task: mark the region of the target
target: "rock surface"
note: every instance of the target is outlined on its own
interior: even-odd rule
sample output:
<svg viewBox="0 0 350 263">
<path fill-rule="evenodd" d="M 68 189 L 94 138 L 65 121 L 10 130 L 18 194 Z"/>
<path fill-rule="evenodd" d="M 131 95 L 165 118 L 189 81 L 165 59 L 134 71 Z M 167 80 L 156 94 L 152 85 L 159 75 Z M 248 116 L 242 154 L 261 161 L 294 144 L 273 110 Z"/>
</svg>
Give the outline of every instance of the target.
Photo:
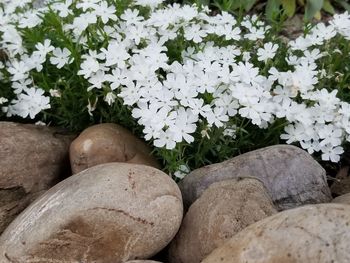
<svg viewBox="0 0 350 263">
<path fill-rule="evenodd" d="M 183 211 L 181 193 L 175 182 L 164 173 L 152 167 L 141 165 L 118 163 L 110 163 L 93 167 L 70 177 L 56 185 L 39 198 L 20 214 L 4 232 L 0 238 L 0 262 L 92 262 L 97 263 L 111 262 L 116 263 L 141 258 L 148 258 L 155 254 L 168 244 L 176 234 L 181 223 Z"/>
<path fill-rule="evenodd" d="M 150 155 L 151 149 L 143 142 L 126 129 L 116 124 L 109 123 L 105 123 L 92 126 L 84 130 L 72 143 L 70 147 L 70 160 L 73 173 L 77 173 L 90 167 L 100 164 L 112 162 L 121 162 L 141 164 L 152 166 L 158 168 L 160 167 L 156 160 Z"/>
<path fill-rule="evenodd" d="M 350 193 L 346 194 L 345 194 L 337 197 L 332 200 L 332 203 L 334 203 L 349 204 L 350 206 Z"/>
<path fill-rule="evenodd" d="M 264 185 L 259 180 L 246 178 L 244 179 L 235 179 L 213 183 L 203 193 L 191 206 L 186 215 L 179 231 L 175 238 L 170 245 L 169 260 L 172 263 L 198 263 L 214 250 L 237 233 L 249 225 L 274 214 L 277 213 Z"/>
<path fill-rule="evenodd" d="M 350 193 L 350 178 L 349 173 L 350 167 L 348 166 L 343 166 L 339 171 L 336 176 L 336 179 L 333 184 L 332 184 L 330 189 L 331 189 L 332 194 L 336 195 L 336 196 L 345 194 Z"/>
<path fill-rule="evenodd" d="M 307 204 L 329 202 L 331 201 L 331 195 L 327 183 L 325 170 L 306 152 L 298 147 L 287 145 L 277 145 L 264 148 L 243 154 L 224 162 L 203 167 L 192 172 L 181 181 L 179 185 L 183 195 L 185 207 L 189 207 L 211 184 L 218 181 L 247 176 L 257 178 L 263 182 L 274 202 L 279 210 L 283 210 L 292 208 Z"/>
<path fill-rule="evenodd" d="M 53 128 L 27 124 L 21 124 L 9 122 L 0 122 L 0 223 L 0 233 L 4 230 L 13 219 L 37 197 L 42 193 L 58 182 L 62 176 L 70 173 L 68 152 L 70 144 L 73 138 L 70 136 L 62 134 L 60 130 Z"/>
<path fill-rule="evenodd" d="M 125 262 L 126 263 L 162 263 L 158 261 L 148 260 L 133 260 Z"/>
<path fill-rule="evenodd" d="M 236 235 L 222 246 L 213 251 L 202 263 L 276 263 L 294 263 L 298 262 L 319 263 L 343 263 L 350 262 L 350 255 L 349 251 L 350 241 L 350 210 L 348 205 L 334 204 L 320 204 L 316 205 L 310 205 L 281 212 L 258 222 L 246 228 Z"/>
</svg>

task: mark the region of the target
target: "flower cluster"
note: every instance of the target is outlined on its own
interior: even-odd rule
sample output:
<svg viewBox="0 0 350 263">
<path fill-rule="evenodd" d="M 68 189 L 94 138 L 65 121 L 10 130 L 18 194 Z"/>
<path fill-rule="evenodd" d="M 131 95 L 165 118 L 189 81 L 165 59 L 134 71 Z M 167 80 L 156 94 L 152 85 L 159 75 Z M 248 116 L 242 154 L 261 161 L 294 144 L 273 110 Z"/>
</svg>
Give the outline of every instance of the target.
<svg viewBox="0 0 350 263">
<path fill-rule="evenodd" d="M 229 136 L 234 140 L 238 128 L 236 119 L 245 119 L 261 129 L 266 129 L 278 120 L 283 120 L 285 124 L 284 133 L 279 136 L 288 143 L 298 143 L 311 153 L 322 151 L 322 159 L 338 162 L 343 151 L 342 143 L 350 138 L 350 104 L 338 94 L 338 88 L 330 85 L 330 80 L 343 77 L 325 66 L 328 58 L 337 55 L 349 61 L 350 17 L 348 13 L 336 15 L 328 25 L 319 23 L 304 35 L 287 43 L 271 35 L 271 28 L 254 16 L 245 18 L 239 22 L 230 14 L 224 12 L 212 17 L 207 9 L 194 6 L 166 5 L 160 0 L 130 0 L 127 6 L 120 1 L 96 0 L 59 0 L 34 8 L 30 0 L 6 0 L 0 9 L 0 50 L 6 51 L 7 57 L 0 65 L 0 82 L 7 83 L 14 95 L 0 98 L 3 112 L 9 116 L 16 115 L 33 118 L 40 113 L 54 110 L 50 102 L 55 100 L 55 105 L 75 87 L 68 86 L 67 72 L 83 84 L 85 89 L 81 97 L 87 99 L 84 114 L 92 115 L 102 102 L 112 107 L 119 98 L 141 126 L 146 140 L 151 140 L 156 147 L 171 150 L 183 143 L 191 144 L 196 141 L 197 135 L 210 137 L 210 130 L 217 128 L 222 129 L 223 136 Z M 28 35 L 36 35 L 35 31 L 42 32 L 52 25 L 56 33 L 45 32 L 39 35 L 39 39 L 28 41 Z M 330 42 L 343 39 L 344 49 L 328 50 Z M 47 84 L 48 78 L 64 84 L 53 87 Z"/>
</svg>

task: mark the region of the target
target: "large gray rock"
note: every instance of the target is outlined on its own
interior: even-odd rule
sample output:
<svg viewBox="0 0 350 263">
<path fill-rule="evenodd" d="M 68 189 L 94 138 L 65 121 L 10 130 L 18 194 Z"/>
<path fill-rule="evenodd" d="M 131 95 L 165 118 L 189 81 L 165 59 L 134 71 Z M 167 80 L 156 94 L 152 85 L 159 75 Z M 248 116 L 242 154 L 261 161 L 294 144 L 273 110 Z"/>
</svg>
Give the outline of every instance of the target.
<svg viewBox="0 0 350 263">
<path fill-rule="evenodd" d="M 56 185 L 39 198 L 20 214 L 4 232 L 0 238 L 0 262 L 92 262 L 97 263 L 111 262 L 116 263 L 139 258 L 148 258 L 155 254 L 168 244 L 176 234 L 181 223 L 183 210 L 180 190 L 174 181 L 164 173 L 154 168 L 148 166 L 122 163 L 110 163 L 93 167 L 70 177 Z"/>
<path fill-rule="evenodd" d="M 119 125 L 111 123 L 106 123 L 102 124 L 94 125 L 84 130 L 72 143 L 70 147 L 70 160 L 73 173 L 77 173 L 90 167 L 100 164 L 112 162 L 121 162 L 141 164 L 147 165 L 159 168 L 160 166 L 156 160 L 151 154 L 151 150 L 145 143 L 135 136 L 129 131 Z"/>
<path fill-rule="evenodd" d="M 185 207 L 188 207 L 214 182 L 236 178 L 252 177 L 261 180 L 264 184 L 278 209 L 282 210 L 296 207 L 306 204 L 328 202 L 332 199 L 327 183 L 325 170 L 306 152 L 298 147 L 287 145 L 276 145 L 249 152 L 218 164 L 209 165 L 193 171 L 182 180 L 179 185 L 183 195 Z"/>
<path fill-rule="evenodd" d="M 315 205 L 309 205 L 289 210 L 284 211 L 253 224 L 240 232 L 222 246 L 213 251 L 202 263 L 206 263 L 297 263 L 301 263 L 305 262 L 310 263 L 346 263 L 350 262 L 350 255 L 349 251 L 350 243 L 350 210 L 348 205 L 336 204 L 319 204 Z"/>
<path fill-rule="evenodd" d="M 213 183 L 203 193 L 190 207 L 186 215 L 178 233 L 170 246 L 169 258 L 171 263 L 199 263 L 211 252 L 244 228 L 262 219 L 277 213 L 277 212 L 264 186 L 259 180 L 246 178 L 241 180 L 235 179 Z"/>
<path fill-rule="evenodd" d="M 60 132 L 59 129 L 27 124 L 21 124 L 9 122 L 0 122 L 0 233 L 4 230 L 11 221 L 38 196 L 58 182 L 62 176 L 70 174 L 68 151 L 69 151 L 69 146 L 73 138 Z"/>
</svg>

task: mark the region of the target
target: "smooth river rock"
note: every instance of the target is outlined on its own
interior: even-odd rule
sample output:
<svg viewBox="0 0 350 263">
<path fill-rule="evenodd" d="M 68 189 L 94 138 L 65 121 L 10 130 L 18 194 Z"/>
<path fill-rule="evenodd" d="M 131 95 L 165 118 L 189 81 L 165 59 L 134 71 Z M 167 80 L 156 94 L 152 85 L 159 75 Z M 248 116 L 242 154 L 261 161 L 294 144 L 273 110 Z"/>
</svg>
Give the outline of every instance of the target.
<svg viewBox="0 0 350 263">
<path fill-rule="evenodd" d="M 8 122 L 0 122 L 0 233 L 5 229 L 12 220 L 36 198 L 41 194 L 57 183 L 62 177 L 70 174 L 69 161 L 69 146 L 73 138 L 72 136 L 64 134 L 62 130 L 53 128 L 28 124 L 23 124 Z"/>
<path fill-rule="evenodd" d="M 350 262 L 350 255 L 349 251 L 350 243 L 350 210 L 348 205 L 336 204 L 319 204 L 315 205 L 309 205 L 289 210 L 284 211 L 253 224 L 240 232 L 222 246 L 213 251 L 202 263 L 300 263 L 306 262 L 309 263 L 346 263 Z"/>
<path fill-rule="evenodd" d="M 242 177 L 253 177 L 262 181 L 267 189 L 274 202 L 279 210 L 283 210 L 292 208 L 307 204 L 331 202 L 331 195 L 327 183 L 325 170 L 305 151 L 297 147 L 288 145 L 277 145 L 264 148 L 243 154 L 229 160 L 197 169 L 193 171 L 182 180 L 179 185 L 183 195 L 184 203 L 186 208 L 190 206 L 212 183 L 219 181 Z"/>
<path fill-rule="evenodd" d="M 116 124 L 110 123 L 105 123 L 92 126 L 84 130 L 72 143 L 70 147 L 70 160 L 73 173 L 77 173 L 90 167 L 100 164 L 112 162 L 121 162 L 142 164 L 160 168 L 160 166 L 153 156 L 151 156 L 151 149 L 142 141 L 126 129 Z"/>
<path fill-rule="evenodd" d="M 162 249 L 173 239 L 181 224 L 183 210 L 181 194 L 179 188 L 171 178 L 161 171 L 149 166 L 121 163 L 111 163 L 95 166 L 70 177 L 53 187 L 33 203 L 15 219 L 0 237 L 0 262 L 72 262 L 117 263 L 135 259 L 146 259 L 152 256 Z"/>
<path fill-rule="evenodd" d="M 332 200 L 332 203 L 339 203 L 346 204 L 350 205 L 350 193 L 348 193 L 337 197 Z"/>
<path fill-rule="evenodd" d="M 199 263 L 211 252 L 240 231 L 246 227 L 277 212 L 267 191 L 263 184 L 259 180 L 246 178 L 244 179 L 235 179 L 218 182 L 211 185 L 203 193 L 191 206 L 186 215 L 179 231 L 175 238 L 170 245 L 169 260 L 172 263 Z"/>
</svg>

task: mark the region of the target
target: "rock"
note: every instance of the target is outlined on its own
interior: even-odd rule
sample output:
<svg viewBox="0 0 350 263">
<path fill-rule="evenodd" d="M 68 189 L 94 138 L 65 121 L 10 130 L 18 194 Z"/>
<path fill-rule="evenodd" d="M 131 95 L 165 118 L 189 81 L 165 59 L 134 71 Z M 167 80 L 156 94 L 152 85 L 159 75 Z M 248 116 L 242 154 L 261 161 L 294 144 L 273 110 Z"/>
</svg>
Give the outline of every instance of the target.
<svg viewBox="0 0 350 263">
<path fill-rule="evenodd" d="M 77 173 L 90 167 L 100 164 L 112 162 L 123 162 L 141 164 L 152 166 L 158 168 L 160 167 L 156 160 L 150 155 L 151 151 L 149 147 L 142 141 L 136 137 L 126 129 L 116 124 L 108 123 L 91 126 L 83 131 L 72 143 L 70 147 L 70 160 L 73 173 Z"/>
<path fill-rule="evenodd" d="M 343 166 L 339 171 L 336 176 L 336 179 L 330 188 L 332 193 L 333 194 L 337 196 L 339 195 L 343 195 L 349 193 L 350 193 L 350 182 L 349 171 L 350 167 L 348 166 Z"/>
<path fill-rule="evenodd" d="M 171 263 L 199 263 L 211 252 L 244 228 L 251 224 L 256 222 L 277 212 L 264 186 L 259 180 L 246 178 L 244 179 L 235 179 L 218 182 L 211 185 L 203 193 L 191 206 L 186 215 L 178 233 L 170 246 L 169 258 Z"/>
<path fill-rule="evenodd" d="M 332 200 L 332 203 L 334 203 L 349 204 L 350 206 L 350 193 L 346 194 L 345 194 L 337 197 Z"/>
<path fill-rule="evenodd" d="M 59 129 L 27 124 L 23 124 L 8 122 L 0 122 L 0 221 L 0 233 L 4 230 L 13 219 L 37 197 L 59 181 L 63 175 L 67 175 L 70 173 L 68 152 L 70 144 L 72 140 L 72 136 L 64 135 Z"/>
<path fill-rule="evenodd" d="M 276 145 L 249 152 L 228 160 L 224 162 L 203 167 L 195 170 L 188 175 L 181 181 L 179 185 L 183 195 L 185 207 L 189 207 L 203 192 L 210 185 L 215 182 L 240 177 L 251 177 L 259 179 L 263 182 L 274 202 L 279 210 L 283 210 L 293 208 L 302 205 L 315 203 L 330 202 L 331 196 L 326 179 L 326 172 L 308 153 L 298 147 L 287 145 Z"/>
<path fill-rule="evenodd" d="M 349 251 L 350 241 L 350 210 L 348 205 L 336 204 L 320 204 L 306 206 L 284 211 L 253 224 L 240 232 L 222 246 L 213 251 L 202 263 L 276 263 L 294 263 L 298 262 L 317 263 L 345 263 L 350 262 L 350 255 Z"/>
<path fill-rule="evenodd" d="M 149 166 L 121 163 L 110 163 L 95 166 L 70 177 L 56 185 L 39 198 L 17 217 L 4 232 L 0 238 L 0 262 L 92 262 L 97 263 L 111 262 L 116 263 L 139 258 L 148 258 L 155 254 L 168 244 L 176 234 L 181 223 L 183 211 L 181 193 L 177 185 L 171 178 L 161 171 Z"/>
</svg>

